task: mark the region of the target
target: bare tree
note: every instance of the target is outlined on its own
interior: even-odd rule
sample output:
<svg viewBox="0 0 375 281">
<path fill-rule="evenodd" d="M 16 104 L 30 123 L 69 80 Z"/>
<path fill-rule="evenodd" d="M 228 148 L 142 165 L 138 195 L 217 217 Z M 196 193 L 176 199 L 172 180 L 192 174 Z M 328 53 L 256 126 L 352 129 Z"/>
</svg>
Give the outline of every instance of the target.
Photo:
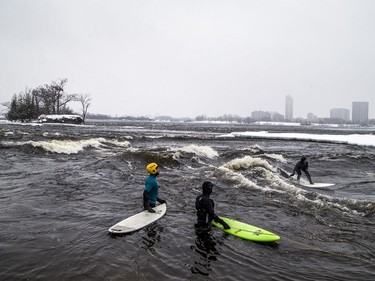
<svg viewBox="0 0 375 281">
<path fill-rule="evenodd" d="M 49 90 L 50 96 L 52 97 L 53 105 L 53 109 L 54 113 L 61 114 L 66 113 L 67 104 L 71 101 L 73 101 L 77 99 L 77 95 L 75 94 L 68 94 L 64 92 L 64 88 L 68 80 L 68 79 L 64 78 L 66 79 L 60 79 L 57 81 L 53 81 L 51 85 L 46 85 L 46 86 Z"/>
<path fill-rule="evenodd" d="M 46 84 L 37 88 L 33 92 L 34 99 L 39 111 L 45 114 L 61 114 L 70 113 L 72 110 L 67 107 L 67 105 L 69 102 L 77 100 L 77 95 L 73 94 L 67 94 L 64 90 L 64 88 L 67 83 L 68 79 L 60 79 L 57 81 L 52 81 L 51 85 Z"/>
<path fill-rule="evenodd" d="M 8 107 L 9 111 L 6 115 L 9 120 L 22 120 L 26 121 L 37 118 L 41 114 L 72 114 L 73 110 L 68 107 L 68 103 L 72 101 L 81 101 L 84 117 L 86 116 L 90 99 L 88 95 L 81 95 L 81 97 L 77 94 L 67 94 L 64 90 L 68 80 L 66 79 L 59 79 L 56 81 L 52 81 L 51 84 L 47 84 L 40 86 L 35 89 L 26 89 L 25 91 L 14 95 L 11 102 L 3 103 L 4 106 Z"/>
<path fill-rule="evenodd" d="M 89 94 L 81 94 L 78 96 L 78 100 L 81 104 L 82 108 L 82 113 L 83 123 L 85 122 L 86 114 L 87 116 L 88 109 L 91 103 L 91 99 Z"/>
</svg>

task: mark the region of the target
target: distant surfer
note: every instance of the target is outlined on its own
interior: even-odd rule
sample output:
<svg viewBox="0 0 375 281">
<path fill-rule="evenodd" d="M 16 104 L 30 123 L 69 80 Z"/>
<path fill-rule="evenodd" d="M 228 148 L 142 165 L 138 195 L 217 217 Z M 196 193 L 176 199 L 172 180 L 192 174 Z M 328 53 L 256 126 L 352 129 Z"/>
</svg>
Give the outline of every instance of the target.
<svg viewBox="0 0 375 281">
<path fill-rule="evenodd" d="M 296 172 L 297 174 L 297 181 L 299 182 L 301 175 L 301 171 L 303 171 L 306 175 L 311 185 L 312 184 L 313 184 L 310 174 L 308 171 L 308 162 L 306 157 L 302 157 L 300 161 L 297 162 L 291 175 L 289 176 L 291 177 L 295 175 Z"/>
<path fill-rule="evenodd" d="M 197 197 L 195 205 L 197 212 L 197 222 L 195 225 L 196 228 L 204 230 L 207 229 L 207 230 L 211 228 L 211 223 L 213 220 L 223 225 L 224 229 L 230 229 L 230 226 L 224 221 L 217 216 L 214 211 L 214 201 L 210 198 L 211 192 L 212 194 L 213 183 L 209 181 L 205 181 L 202 185 L 202 194 Z"/>
<path fill-rule="evenodd" d="M 143 201 L 144 209 L 152 213 L 156 213 L 154 209 L 151 209 L 156 206 L 156 201 L 160 203 L 161 204 L 166 203 L 166 201 L 158 197 L 158 191 L 159 187 L 158 182 L 156 178 L 159 175 L 158 166 L 156 163 L 151 163 L 146 166 L 146 169 L 149 174 L 149 175 L 146 180 L 143 195 Z"/>
</svg>

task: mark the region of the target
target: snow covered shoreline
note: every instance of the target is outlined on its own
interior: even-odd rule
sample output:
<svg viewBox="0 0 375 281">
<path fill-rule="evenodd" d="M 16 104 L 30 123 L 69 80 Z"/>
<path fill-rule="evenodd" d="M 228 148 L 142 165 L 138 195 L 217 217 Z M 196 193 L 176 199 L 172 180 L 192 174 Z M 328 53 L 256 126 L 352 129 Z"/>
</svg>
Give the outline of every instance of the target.
<svg viewBox="0 0 375 281">
<path fill-rule="evenodd" d="M 277 139 L 297 140 L 306 141 L 326 142 L 333 143 L 340 143 L 356 145 L 363 146 L 375 146 L 375 134 L 353 134 L 343 135 L 321 134 L 297 133 L 270 133 L 266 131 L 260 131 L 256 132 L 250 131 L 252 132 L 233 132 L 228 134 L 217 136 L 221 138 L 250 137 L 251 138 Z"/>
<path fill-rule="evenodd" d="M 77 115 L 40 115 L 38 118 L 37 122 L 42 123 L 58 123 L 77 124 L 83 124 L 83 119 L 81 116 Z"/>
</svg>

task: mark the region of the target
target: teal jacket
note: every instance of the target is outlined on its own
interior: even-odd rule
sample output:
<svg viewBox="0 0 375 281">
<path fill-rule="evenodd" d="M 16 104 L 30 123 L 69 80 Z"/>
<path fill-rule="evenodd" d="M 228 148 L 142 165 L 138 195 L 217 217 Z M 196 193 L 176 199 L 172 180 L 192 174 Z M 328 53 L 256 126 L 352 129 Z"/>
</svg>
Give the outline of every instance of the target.
<svg viewBox="0 0 375 281">
<path fill-rule="evenodd" d="M 158 188 L 159 190 L 158 182 L 155 175 L 149 175 L 146 180 L 144 190 L 148 191 L 149 193 L 150 202 L 151 204 L 155 204 L 157 200 L 158 194 Z"/>
</svg>

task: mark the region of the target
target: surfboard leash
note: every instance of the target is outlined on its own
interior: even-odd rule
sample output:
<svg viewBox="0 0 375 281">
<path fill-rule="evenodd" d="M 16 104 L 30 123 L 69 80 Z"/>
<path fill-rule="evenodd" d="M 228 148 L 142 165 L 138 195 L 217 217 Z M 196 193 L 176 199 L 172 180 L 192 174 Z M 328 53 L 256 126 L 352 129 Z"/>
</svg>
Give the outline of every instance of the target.
<svg viewBox="0 0 375 281">
<path fill-rule="evenodd" d="M 256 230 L 254 231 L 242 229 L 240 228 L 232 227 L 230 228 L 238 230 L 234 233 L 237 233 L 241 231 L 253 233 L 258 236 L 261 234 L 264 235 L 269 235 L 274 236 L 277 234 L 267 233 L 262 232 L 262 230 Z"/>
</svg>

